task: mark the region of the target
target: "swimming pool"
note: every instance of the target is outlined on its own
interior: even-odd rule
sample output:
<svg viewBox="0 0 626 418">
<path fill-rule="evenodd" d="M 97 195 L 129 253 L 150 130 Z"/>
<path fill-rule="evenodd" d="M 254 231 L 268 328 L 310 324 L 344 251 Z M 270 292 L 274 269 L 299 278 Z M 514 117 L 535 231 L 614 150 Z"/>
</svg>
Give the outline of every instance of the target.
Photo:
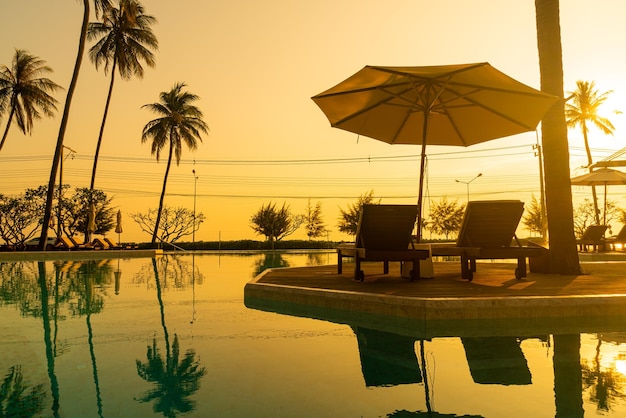
<svg viewBox="0 0 626 418">
<path fill-rule="evenodd" d="M 1 263 L 0 273 L 0 412 L 12 407 L 29 416 L 90 417 L 209 416 L 230 417 L 412 417 L 423 416 L 472 417 L 561 417 L 602 415 L 612 417 L 625 416 L 626 331 L 597 334 L 467 337 L 448 336 L 424 341 L 379 325 L 370 329 L 361 323 L 338 323 L 289 314 L 289 310 L 254 309 L 244 306 L 244 285 L 265 268 L 329 264 L 337 262 L 334 253 L 273 253 L 172 255 L 155 258 Z"/>
</svg>

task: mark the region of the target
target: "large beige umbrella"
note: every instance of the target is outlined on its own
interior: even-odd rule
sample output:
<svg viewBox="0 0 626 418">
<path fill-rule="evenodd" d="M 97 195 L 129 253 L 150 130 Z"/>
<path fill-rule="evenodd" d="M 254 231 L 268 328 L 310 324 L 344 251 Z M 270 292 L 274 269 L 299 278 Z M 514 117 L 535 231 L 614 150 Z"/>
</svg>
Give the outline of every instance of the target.
<svg viewBox="0 0 626 418">
<path fill-rule="evenodd" d="M 607 194 L 607 185 L 626 185 L 626 173 L 616 170 L 608 168 L 603 168 L 578 176 L 571 178 L 571 185 L 598 186 L 604 186 L 604 207 L 603 224 L 606 225 Z"/>
<path fill-rule="evenodd" d="M 88 231 L 90 234 L 96 231 L 97 230 L 96 219 L 96 209 L 94 204 L 92 203 L 90 206 L 88 216 Z"/>
<path fill-rule="evenodd" d="M 426 145 L 445 145 L 468 146 L 490 140 L 533 130 L 549 109 L 558 99 L 519 82 L 499 71 L 487 63 L 416 67 L 389 67 L 367 66 L 342 82 L 312 98 L 329 119 L 331 126 L 393 144 L 412 144 L 421 145 L 421 156 L 418 202 L 417 235 L 421 238 L 422 200 Z"/>
</svg>

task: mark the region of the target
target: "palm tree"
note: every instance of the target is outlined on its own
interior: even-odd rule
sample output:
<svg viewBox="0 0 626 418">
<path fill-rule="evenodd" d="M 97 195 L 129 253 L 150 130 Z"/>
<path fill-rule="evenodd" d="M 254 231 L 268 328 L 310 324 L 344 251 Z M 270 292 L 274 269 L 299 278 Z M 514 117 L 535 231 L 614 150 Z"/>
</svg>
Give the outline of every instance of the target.
<svg viewBox="0 0 626 418">
<path fill-rule="evenodd" d="M 567 130 L 563 102 L 554 105 L 548 112 L 542 122 L 542 128 L 545 188 L 549 238 L 549 272 L 557 274 L 581 274 L 574 232 L 572 195 L 571 191 Z M 563 97 L 563 73 L 559 13 L 559 0 L 535 0 L 538 50 L 541 82 L 541 90 L 559 97 Z"/>
<path fill-rule="evenodd" d="M 56 107 L 57 100 L 48 94 L 62 88 L 49 79 L 41 76 L 53 71 L 43 60 L 20 49 L 16 49 L 14 57 L 10 68 L 4 65 L 0 68 L 0 109 L 6 109 L 9 113 L 6 125 L 0 144 L 0 151 L 4 144 L 14 117 L 19 128 L 24 134 L 32 132 L 33 120 L 41 118 L 40 110 L 47 116 L 52 116 Z"/>
<path fill-rule="evenodd" d="M 99 39 L 89 51 L 89 57 L 97 68 L 103 63 L 105 74 L 111 66 L 111 78 L 103 116 L 94 157 L 90 189 L 94 189 L 95 180 L 98 158 L 115 79 L 116 69 L 122 78 L 127 80 L 134 76 L 142 78 L 144 73 L 141 61 L 145 62 L 151 68 L 155 66 L 155 59 L 151 49 L 158 50 L 158 42 L 150 26 L 157 21 L 153 16 L 144 14 L 144 7 L 136 0 L 120 0 L 118 8 L 112 7 L 104 11 L 102 22 L 89 23 L 87 35 L 88 40 Z"/>
<path fill-rule="evenodd" d="M 147 123 L 143 129 L 142 136 L 142 144 L 152 137 L 152 148 L 151 153 L 159 160 L 162 149 L 169 144 L 169 153 L 155 225 L 152 237 L 152 243 L 155 243 L 160 222 L 167 182 L 173 156 L 175 156 L 177 165 L 179 164 L 182 152 L 183 141 L 191 151 L 197 149 L 198 141 L 202 142 L 201 133 L 208 133 L 208 126 L 203 120 L 203 114 L 199 108 L 192 104 L 200 97 L 182 90 L 186 87 L 185 83 L 177 83 L 169 92 L 160 92 L 160 101 L 142 106 L 162 116 Z"/>
<path fill-rule="evenodd" d="M 83 0 L 83 16 L 77 54 L 74 67 L 72 78 L 67 92 L 63 115 L 60 126 L 55 149 L 55 154 L 52 163 L 47 192 L 47 197 L 43 221 L 42 225 L 49 225 L 50 219 L 52 212 L 52 206 L 54 197 L 55 183 L 63 151 L 63 144 L 65 132 L 67 127 L 73 94 L 75 90 L 79 74 L 85 46 L 90 12 L 90 0 Z M 97 17 L 103 11 L 110 7 L 110 0 L 93 0 Z M 48 228 L 42 227 L 40 238 L 39 250 L 45 250 L 45 244 L 48 232 Z"/>
<path fill-rule="evenodd" d="M 598 114 L 598 109 L 606 100 L 613 91 L 608 91 L 601 93 L 595 89 L 595 82 L 579 81 L 576 82 L 577 87 L 575 91 L 568 93 L 573 103 L 566 102 L 565 107 L 565 115 L 568 128 L 574 128 L 580 126 L 583 134 L 584 143 L 587 156 L 589 172 L 593 171 L 592 165 L 593 161 L 588 139 L 588 125 L 590 124 L 595 126 L 606 135 L 613 135 L 614 127 L 610 120 Z M 592 186 L 592 192 L 596 225 L 600 223 L 597 196 L 595 186 Z"/>
</svg>

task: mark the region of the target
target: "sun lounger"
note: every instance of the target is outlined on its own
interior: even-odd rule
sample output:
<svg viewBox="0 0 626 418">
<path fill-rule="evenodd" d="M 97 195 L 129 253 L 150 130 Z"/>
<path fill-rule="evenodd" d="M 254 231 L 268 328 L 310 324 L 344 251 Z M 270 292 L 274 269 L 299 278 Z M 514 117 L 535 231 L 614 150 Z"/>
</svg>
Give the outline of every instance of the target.
<svg viewBox="0 0 626 418">
<path fill-rule="evenodd" d="M 110 249 L 110 245 L 103 239 L 102 239 L 98 237 L 95 237 L 91 243 L 91 246 L 95 249 L 100 250 L 105 249 L 103 250 Z"/>
<path fill-rule="evenodd" d="M 515 234 L 524 209 L 523 202 L 515 200 L 496 200 L 492 201 L 472 201 L 468 202 L 463 221 L 456 244 L 432 244 L 431 249 L 432 256 L 459 256 L 461 260 L 461 274 L 463 278 L 471 281 L 476 270 L 476 259 L 517 259 L 518 263 L 515 272 L 515 278 L 520 279 L 527 276 L 526 259 L 532 257 L 539 257 L 545 254 L 547 250 L 539 246 L 522 246 Z"/>
<path fill-rule="evenodd" d="M 122 248 L 124 247 L 119 244 L 114 242 L 108 238 L 104 236 L 103 241 L 105 242 L 109 245 L 109 249 L 124 249 Z"/>
<path fill-rule="evenodd" d="M 581 238 L 577 239 L 576 242 L 578 246 L 580 251 L 588 252 L 591 247 L 593 252 L 599 249 L 606 250 L 606 243 L 604 235 L 609 226 L 603 225 L 591 225 L 586 228 Z"/>
<path fill-rule="evenodd" d="M 66 237 L 61 236 L 57 238 L 55 243 L 53 247 L 56 250 L 71 250 L 76 249 L 76 246 L 73 241 Z"/>
<path fill-rule="evenodd" d="M 606 244 L 608 244 L 611 250 L 616 251 L 617 249 L 617 245 L 620 245 L 622 251 L 626 251 L 626 224 L 621 229 L 618 235 L 610 237 L 605 238 Z"/>
<path fill-rule="evenodd" d="M 364 273 L 361 269 L 361 261 L 382 261 L 384 265 L 383 273 L 388 274 L 388 261 L 412 262 L 411 280 L 419 278 L 419 261 L 428 258 L 429 250 L 411 248 L 411 235 L 417 215 L 417 207 L 413 205 L 375 205 L 365 204 L 362 209 L 357 229 L 356 240 L 354 244 L 343 244 L 337 247 L 338 259 L 338 274 L 342 273 L 343 258 L 350 257 L 355 259 L 355 280 L 364 281 Z"/>
<path fill-rule="evenodd" d="M 74 248 L 72 249 L 81 250 L 93 250 L 94 248 L 92 244 L 90 243 L 80 243 L 73 237 L 68 237 L 69 240 L 74 244 Z"/>
</svg>

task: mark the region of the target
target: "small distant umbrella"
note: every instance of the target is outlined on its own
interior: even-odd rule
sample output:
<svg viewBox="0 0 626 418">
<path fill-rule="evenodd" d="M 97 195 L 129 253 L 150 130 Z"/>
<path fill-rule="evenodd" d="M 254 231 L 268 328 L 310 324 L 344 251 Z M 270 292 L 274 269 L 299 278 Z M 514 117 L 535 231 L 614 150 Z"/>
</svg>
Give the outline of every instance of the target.
<svg viewBox="0 0 626 418">
<path fill-rule="evenodd" d="M 597 186 L 604 186 L 604 217 L 603 224 L 606 225 L 607 195 L 607 185 L 626 185 L 626 173 L 620 171 L 607 168 L 603 168 L 575 177 L 571 178 L 571 184 L 574 185 Z"/>
<path fill-rule="evenodd" d="M 122 215 L 121 210 L 118 210 L 117 215 L 117 221 L 115 229 L 115 232 L 118 233 L 118 244 L 120 240 L 120 235 L 123 231 L 122 224 Z"/>
</svg>

